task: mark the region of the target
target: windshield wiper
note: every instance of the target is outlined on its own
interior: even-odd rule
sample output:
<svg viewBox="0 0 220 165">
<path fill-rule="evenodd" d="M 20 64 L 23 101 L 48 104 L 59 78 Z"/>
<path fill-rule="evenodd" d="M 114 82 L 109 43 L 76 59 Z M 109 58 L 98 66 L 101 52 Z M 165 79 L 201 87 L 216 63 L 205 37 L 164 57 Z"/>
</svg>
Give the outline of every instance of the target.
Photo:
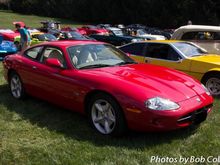
<svg viewBox="0 0 220 165">
<path fill-rule="evenodd" d="M 79 69 L 85 69 L 94 68 L 98 68 L 111 66 L 113 65 L 103 64 L 95 64 L 93 65 L 89 65 L 78 68 Z"/>
<path fill-rule="evenodd" d="M 137 64 L 137 62 L 133 61 L 125 61 L 121 62 L 114 65 L 120 65 L 133 64 Z"/>
</svg>

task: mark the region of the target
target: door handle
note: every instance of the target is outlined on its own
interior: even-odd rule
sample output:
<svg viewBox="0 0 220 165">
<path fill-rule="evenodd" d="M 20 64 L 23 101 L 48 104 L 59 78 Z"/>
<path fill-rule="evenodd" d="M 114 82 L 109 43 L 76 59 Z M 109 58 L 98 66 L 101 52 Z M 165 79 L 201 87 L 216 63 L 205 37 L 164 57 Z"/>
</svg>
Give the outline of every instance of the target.
<svg viewBox="0 0 220 165">
<path fill-rule="evenodd" d="M 34 70 L 38 68 L 36 66 L 32 66 L 32 70 L 33 68 Z"/>
</svg>

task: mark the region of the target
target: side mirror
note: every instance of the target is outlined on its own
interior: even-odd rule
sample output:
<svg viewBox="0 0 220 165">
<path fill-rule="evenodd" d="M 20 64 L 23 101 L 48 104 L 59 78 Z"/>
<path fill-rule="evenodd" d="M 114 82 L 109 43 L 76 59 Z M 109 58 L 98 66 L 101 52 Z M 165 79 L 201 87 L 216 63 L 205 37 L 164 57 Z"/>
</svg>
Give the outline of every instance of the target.
<svg viewBox="0 0 220 165">
<path fill-rule="evenodd" d="M 55 58 L 48 58 L 50 59 L 46 59 L 46 65 L 51 66 L 49 67 L 63 68 L 63 66 L 59 60 Z"/>
<path fill-rule="evenodd" d="M 183 61 L 183 59 L 178 59 L 177 63 L 182 63 Z"/>
</svg>

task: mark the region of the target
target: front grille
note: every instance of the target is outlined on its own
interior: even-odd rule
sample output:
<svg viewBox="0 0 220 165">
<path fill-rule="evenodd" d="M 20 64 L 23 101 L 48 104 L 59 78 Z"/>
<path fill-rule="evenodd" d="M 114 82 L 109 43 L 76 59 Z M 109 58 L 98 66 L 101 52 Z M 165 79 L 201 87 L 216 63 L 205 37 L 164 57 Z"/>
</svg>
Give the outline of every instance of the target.
<svg viewBox="0 0 220 165">
<path fill-rule="evenodd" d="M 202 122 L 206 119 L 208 111 L 213 105 L 214 104 L 210 104 L 210 105 L 204 107 L 193 112 L 189 113 L 188 114 L 181 117 L 177 120 L 178 125 L 179 124 L 182 124 L 192 122 L 190 123 L 198 124 Z"/>
</svg>

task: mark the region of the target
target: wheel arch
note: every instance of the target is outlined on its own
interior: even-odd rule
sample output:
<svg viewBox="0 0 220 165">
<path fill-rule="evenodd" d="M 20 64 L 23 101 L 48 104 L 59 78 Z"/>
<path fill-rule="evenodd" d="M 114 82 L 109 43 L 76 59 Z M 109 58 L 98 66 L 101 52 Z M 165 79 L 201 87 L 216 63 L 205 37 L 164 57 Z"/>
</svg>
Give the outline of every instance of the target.
<svg viewBox="0 0 220 165">
<path fill-rule="evenodd" d="M 7 74 L 7 78 L 9 82 L 10 76 L 12 73 L 17 73 L 16 70 L 12 69 L 9 69 Z"/>
<path fill-rule="evenodd" d="M 203 75 L 201 79 L 201 82 L 204 83 L 207 77 L 211 75 L 219 74 L 220 76 L 220 68 L 216 68 L 218 69 L 214 69 L 210 70 Z"/>
<path fill-rule="evenodd" d="M 120 104 L 118 100 L 110 93 L 106 91 L 102 90 L 94 90 L 90 92 L 89 92 L 86 96 L 84 100 L 84 105 L 85 109 L 84 110 L 90 122 L 95 129 L 100 133 L 101 133 L 100 130 L 99 131 L 93 123 L 91 118 L 90 117 L 91 113 L 90 115 L 89 106 L 91 105 L 89 101 L 96 95 L 100 94 L 105 95 L 111 98 L 117 104 L 118 108 L 116 113 L 121 114 L 117 116 L 120 118 L 116 123 L 117 127 L 110 134 L 117 137 L 122 135 L 127 131 L 128 127 L 128 125 L 126 117 L 121 105 Z"/>
<path fill-rule="evenodd" d="M 87 113 L 88 108 L 88 104 L 92 97 L 96 95 L 101 93 L 104 94 L 111 96 L 120 106 L 122 108 L 119 102 L 112 94 L 108 92 L 103 90 L 102 90 L 97 89 L 93 90 L 86 94 L 85 98 L 83 103 L 85 108 L 84 109 L 85 113 Z"/>
</svg>

